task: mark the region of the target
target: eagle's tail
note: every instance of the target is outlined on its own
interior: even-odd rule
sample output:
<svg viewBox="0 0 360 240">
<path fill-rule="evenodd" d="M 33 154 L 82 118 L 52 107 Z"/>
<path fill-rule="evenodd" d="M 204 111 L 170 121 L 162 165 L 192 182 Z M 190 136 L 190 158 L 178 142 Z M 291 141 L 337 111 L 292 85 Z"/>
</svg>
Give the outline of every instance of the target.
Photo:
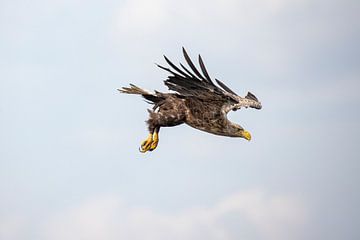
<svg viewBox="0 0 360 240">
<path fill-rule="evenodd" d="M 122 93 L 131 94 L 148 95 L 154 95 L 154 93 L 152 93 L 149 91 L 143 89 L 132 84 L 130 84 L 130 87 L 123 87 L 120 89 L 117 90 L 121 92 Z"/>
<path fill-rule="evenodd" d="M 164 97 L 157 94 L 157 92 L 153 93 L 147 90 L 145 90 L 132 84 L 130 84 L 130 87 L 123 87 L 120 89 L 117 90 L 121 92 L 122 93 L 131 94 L 135 94 L 142 95 L 145 99 L 150 101 L 154 103 L 158 103 L 160 101 L 164 99 Z"/>
</svg>

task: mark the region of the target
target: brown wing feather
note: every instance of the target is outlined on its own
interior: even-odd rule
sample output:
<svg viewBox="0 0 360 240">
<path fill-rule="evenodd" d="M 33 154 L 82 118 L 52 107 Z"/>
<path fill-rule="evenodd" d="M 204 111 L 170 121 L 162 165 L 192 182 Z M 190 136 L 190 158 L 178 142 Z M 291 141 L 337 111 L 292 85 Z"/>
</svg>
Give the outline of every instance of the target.
<svg viewBox="0 0 360 240">
<path fill-rule="evenodd" d="M 183 49 L 184 57 L 188 65 L 192 71 L 191 71 L 182 64 L 180 63 L 182 70 L 174 64 L 165 56 L 164 57 L 166 61 L 172 69 L 168 68 L 158 65 L 159 67 L 172 74 L 163 82 L 167 85 L 169 89 L 177 92 L 182 95 L 187 96 L 192 96 L 203 99 L 207 99 L 220 100 L 226 102 L 230 100 L 236 103 L 236 94 L 227 87 L 223 83 L 219 83 L 220 87 L 216 86 L 212 81 L 210 77 L 203 61 L 199 54 L 199 62 L 200 68 L 204 76 L 202 76 L 191 60 L 184 47 Z"/>
</svg>

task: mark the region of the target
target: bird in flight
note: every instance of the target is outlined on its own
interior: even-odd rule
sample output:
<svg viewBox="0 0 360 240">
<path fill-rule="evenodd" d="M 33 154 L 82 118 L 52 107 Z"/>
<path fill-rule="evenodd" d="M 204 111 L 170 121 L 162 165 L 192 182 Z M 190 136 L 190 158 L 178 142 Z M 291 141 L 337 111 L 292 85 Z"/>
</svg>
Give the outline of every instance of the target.
<svg viewBox="0 0 360 240">
<path fill-rule="evenodd" d="M 157 91 L 151 92 L 138 87 L 132 84 L 128 87 L 124 87 L 118 89 L 121 93 L 142 95 L 153 107 L 149 112 L 149 118 L 147 121 L 149 133 L 147 139 L 142 142 L 139 149 L 143 153 L 156 149 L 159 141 L 159 131 L 161 127 L 173 127 L 185 123 L 194 128 L 210 133 L 223 136 L 244 138 L 249 141 L 251 140 L 251 134 L 239 125 L 228 120 L 227 113 L 231 110 L 235 111 L 243 107 L 248 108 L 262 109 L 261 102 L 249 91 L 245 97 L 241 97 L 219 80 L 215 79 L 218 86 L 214 84 L 207 71 L 200 55 L 198 57 L 199 64 L 201 72 L 195 66 L 184 48 L 182 48 L 184 57 L 187 63 L 188 67 L 180 63 L 180 67 L 176 66 L 165 56 L 164 57 L 169 67 L 157 66 L 171 74 L 168 77 L 164 82 L 167 87 L 174 92 L 164 93 Z"/>
</svg>

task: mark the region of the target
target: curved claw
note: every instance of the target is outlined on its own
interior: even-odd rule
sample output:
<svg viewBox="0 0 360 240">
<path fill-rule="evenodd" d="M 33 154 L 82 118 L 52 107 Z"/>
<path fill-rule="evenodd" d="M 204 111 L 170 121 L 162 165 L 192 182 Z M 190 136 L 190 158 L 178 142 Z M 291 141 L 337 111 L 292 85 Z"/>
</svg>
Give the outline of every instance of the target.
<svg viewBox="0 0 360 240">
<path fill-rule="evenodd" d="M 158 144 L 157 142 L 153 142 L 150 147 L 149 151 L 151 151 L 155 150 Z"/>
<path fill-rule="evenodd" d="M 138 148 L 139 152 L 144 153 L 148 151 L 153 151 L 149 149 L 148 150 L 144 149 L 143 149 L 140 147 Z"/>
<path fill-rule="evenodd" d="M 153 139 L 153 135 L 151 134 L 149 134 L 148 138 L 144 141 L 142 142 L 140 147 L 139 150 L 140 152 L 144 153 L 150 150 L 152 145 Z"/>
</svg>

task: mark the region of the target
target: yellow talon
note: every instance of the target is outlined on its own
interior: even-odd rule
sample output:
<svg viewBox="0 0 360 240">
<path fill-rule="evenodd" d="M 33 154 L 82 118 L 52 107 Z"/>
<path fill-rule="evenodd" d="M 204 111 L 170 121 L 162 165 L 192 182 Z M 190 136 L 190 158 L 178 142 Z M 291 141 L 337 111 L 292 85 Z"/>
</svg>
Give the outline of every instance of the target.
<svg viewBox="0 0 360 240">
<path fill-rule="evenodd" d="M 149 150 L 152 151 L 155 149 L 156 149 L 157 146 L 159 141 L 159 137 L 157 132 L 156 131 L 153 135 L 151 146 Z"/>
<path fill-rule="evenodd" d="M 139 151 L 143 153 L 144 153 L 150 150 L 152 145 L 153 139 L 153 135 L 151 134 L 150 133 L 148 137 L 145 141 L 144 140 L 141 144 Z"/>
</svg>

